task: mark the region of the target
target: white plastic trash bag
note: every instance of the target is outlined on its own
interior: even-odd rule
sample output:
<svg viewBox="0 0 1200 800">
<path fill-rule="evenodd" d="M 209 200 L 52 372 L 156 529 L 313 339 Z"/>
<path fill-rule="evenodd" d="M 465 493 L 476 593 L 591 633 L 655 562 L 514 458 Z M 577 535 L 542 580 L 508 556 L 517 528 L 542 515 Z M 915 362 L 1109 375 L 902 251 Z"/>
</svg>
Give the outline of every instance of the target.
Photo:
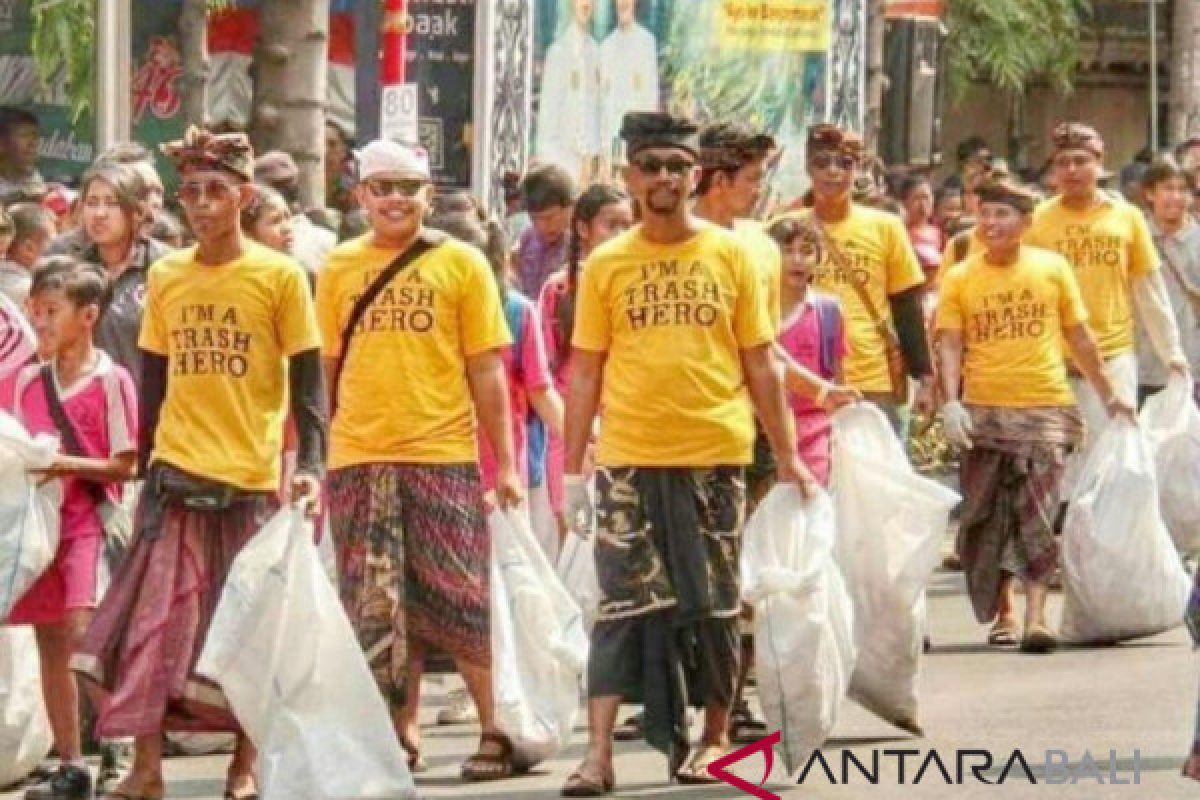
<svg viewBox="0 0 1200 800">
<path fill-rule="evenodd" d="M 579 706 L 579 685 L 587 658 L 588 643 L 581 610 L 561 583 L 529 529 L 527 520 L 523 515 L 494 513 L 488 519 L 492 539 L 491 596 L 491 622 L 494 701 L 497 727 L 512 740 L 517 769 L 527 769 L 555 756 L 569 741 Z"/>
<path fill-rule="evenodd" d="M 62 499 L 60 482 L 55 479 L 40 486 L 28 470 L 50 466 L 58 449 L 58 442 L 53 436 L 42 435 L 31 437 L 14 417 L 0 411 L 0 621 L 7 617 L 16 603 L 53 561 L 58 545 L 60 508 Z"/>
<path fill-rule="evenodd" d="M 1089 453 L 1068 508 L 1063 535 L 1064 600 L 1061 627 L 1063 638 L 1076 642 L 1112 642 L 1163 632 L 1181 624 L 1192 585 L 1161 518 L 1154 465 L 1147 440 L 1140 430 L 1125 420 L 1108 425 Z"/>
<path fill-rule="evenodd" d="M 32 627 L 0 627 L 0 789 L 14 784 L 27 778 L 49 753 L 52 745 L 52 735 L 43 702 L 38 654 Z"/>
<path fill-rule="evenodd" d="M 1160 508 L 1164 522 L 1178 550 L 1186 555 L 1200 552 L 1200 427 L 1200 412 L 1193 397 L 1193 385 L 1189 379 L 1172 374 L 1165 389 L 1147 400 L 1140 415 L 1141 426 L 1151 446 L 1160 494 Z"/>
<path fill-rule="evenodd" d="M 295 508 L 280 512 L 252 539 L 235 559 L 220 599 L 197 670 L 219 684 L 238 719 L 260 753 L 259 768 L 263 800 L 391 800 L 417 796 L 387 710 L 338 597 L 321 566 L 311 523 Z"/>
<path fill-rule="evenodd" d="M 794 485 L 778 485 L 763 499 L 746 526 L 740 565 L 744 600 L 754 608 L 756 671 L 760 701 L 771 728 L 782 732 L 779 748 L 789 775 L 802 767 L 814 749 L 821 747 L 834 727 L 854 669 L 856 656 L 852 605 L 834 556 L 836 534 L 832 499 L 823 491 L 806 503 Z"/>
<path fill-rule="evenodd" d="M 840 410 L 833 416 L 833 487 L 838 531 L 836 556 L 854 605 L 855 639 L 858 657 L 849 695 L 868 709 L 899 728 L 919 734 L 917 680 L 922 643 L 925 589 L 940 559 L 940 546 L 946 531 L 950 510 L 961 500 L 955 492 L 914 472 L 884 413 L 871 404 L 861 403 Z"/>
</svg>

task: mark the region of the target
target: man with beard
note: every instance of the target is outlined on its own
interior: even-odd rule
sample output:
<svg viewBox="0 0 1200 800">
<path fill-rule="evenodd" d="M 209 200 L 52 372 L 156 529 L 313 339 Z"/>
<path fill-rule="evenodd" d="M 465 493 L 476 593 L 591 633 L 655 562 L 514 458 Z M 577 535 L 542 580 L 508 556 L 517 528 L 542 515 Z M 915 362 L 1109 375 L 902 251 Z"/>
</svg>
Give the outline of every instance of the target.
<svg viewBox="0 0 1200 800">
<path fill-rule="evenodd" d="M 695 185 L 698 150 L 695 126 L 687 120 L 660 113 L 630 113 L 621 127 L 630 163 L 624 177 L 643 214 L 641 224 L 598 248 L 589 259 L 580 278 L 566 435 L 567 522 L 582 536 L 597 528 L 595 555 L 601 597 L 588 664 L 590 742 L 586 758 L 563 787 L 564 796 L 600 796 L 613 791 L 612 733 L 622 699 L 644 703 L 647 742 L 669 756 L 670 775 L 686 782 L 713 782 L 706 769 L 729 749 L 729 717 L 737 678 L 739 594 L 738 561 L 745 500 L 742 468 L 751 461 L 756 410 L 774 449 L 779 479 L 809 492 L 815 483 L 796 453 L 772 346 L 774 330 L 763 294 L 763 283 L 735 235 L 694 218 L 687 203 Z M 595 504 L 582 477 L 584 456 L 598 408 L 604 407 L 597 452 Z M 703 740 L 689 761 L 684 709 L 691 703 L 705 708 Z"/>
</svg>

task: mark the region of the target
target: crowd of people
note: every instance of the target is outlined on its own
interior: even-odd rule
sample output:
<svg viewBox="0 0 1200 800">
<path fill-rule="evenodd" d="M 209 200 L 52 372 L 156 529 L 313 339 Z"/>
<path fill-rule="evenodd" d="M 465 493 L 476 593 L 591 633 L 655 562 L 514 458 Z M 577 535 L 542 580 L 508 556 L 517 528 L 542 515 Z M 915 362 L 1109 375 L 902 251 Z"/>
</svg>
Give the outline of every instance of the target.
<svg viewBox="0 0 1200 800">
<path fill-rule="evenodd" d="M 97 781 L 112 799 L 162 798 L 163 731 L 240 731 L 218 687 L 194 672 L 225 577 L 238 552 L 282 503 L 298 503 L 327 520 L 336 547 L 341 596 L 414 773 L 422 770 L 421 676 L 447 655 L 467 686 L 440 721 L 479 723 L 480 747 L 461 767 L 465 781 L 504 780 L 519 771 L 494 713 L 489 620 L 489 509 L 525 513 L 552 564 L 569 536 L 593 537 L 600 598 L 589 637 L 587 754 L 563 787 L 564 796 L 604 796 L 615 789 L 613 737 L 640 736 L 667 756 L 672 780 L 713 783 L 707 768 L 741 742 L 767 733 L 744 697 L 753 650 L 739 588 L 739 536 L 747 514 L 774 483 L 795 484 L 807 497 L 830 480 L 832 413 L 853 402 L 878 405 L 902 437 L 916 418 L 938 419 L 960 455 L 964 505 L 956 554 L 989 645 L 1047 654 L 1058 645 L 1044 608 L 1060 555 L 1056 529 L 1068 468 L 1112 417 L 1128 417 L 1173 375 L 1192 380 L 1200 357 L 1200 227 L 1191 214 L 1198 187 L 1190 149 L 1154 160 L 1125 197 L 1107 187 L 1102 136 L 1079 122 L 1054 129 L 1051 162 L 1036 183 L 1017 179 L 978 140 L 964 143 L 955 175 L 935 190 L 930 176 L 882 170 L 854 132 L 817 124 L 806 139 L 810 193 L 784 208 L 760 208 L 777 145 L 770 135 L 730 122 L 699 126 L 669 113 L 627 113 L 620 127 L 626 163 L 619 180 L 579 188 L 565 169 L 544 163 L 513 179 L 504 216 L 492 216 L 470 193 L 437 191 L 421 148 L 377 140 L 356 151 L 334 126 L 327 132 L 328 209 L 298 208 L 296 163 L 284 153 L 254 154 L 246 135 L 194 129 L 162 150 L 178 172 L 177 198 L 168 198 L 150 150 L 131 142 L 102 153 L 76 186 L 47 185 L 36 171 L 37 119 L 13 108 L 0 111 L 0 318 L 32 322 L 34 356 L 0 379 L 0 402 L 32 432 L 58 435 L 62 453 L 43 476 L 63 480 L 62 540 L 54 563 L 6 620 L 35 627 L 58 766 L 27 798 L 89 798 Z M 254 746 L 239 735 L 225 796 L 256 797 Z M 131 507 L 136 493 L 133 542 L 125 553 L 107 547 L 113 507 Z M 84 761 L 85 707 L 105 756 L 96 781 Z M 701 741 L 688 741 L 689 708 L 703 709 Z M 1200 735 L 1184 772 L 1200 781 Z M 644 711 L 618 725 L 618 706 L 629 701 Z M 123 771 L 117 753 L 132 738 L 133 762 Z"/>
</svg>

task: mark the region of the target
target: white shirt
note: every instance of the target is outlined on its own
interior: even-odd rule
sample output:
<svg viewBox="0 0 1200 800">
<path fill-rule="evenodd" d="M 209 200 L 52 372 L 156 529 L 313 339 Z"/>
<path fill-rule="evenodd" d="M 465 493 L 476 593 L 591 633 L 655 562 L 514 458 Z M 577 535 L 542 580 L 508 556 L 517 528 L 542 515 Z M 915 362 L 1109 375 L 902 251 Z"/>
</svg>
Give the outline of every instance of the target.
<svg viewBox="0 0 1200 800">
<path fill-rule="evenodd" d="M 624 114 L 633 111 L 656 111 L 660 109 L 657 43 L 653 34 L 635 22 L 627 29 L 618 26 L 604 41 L 600 48 L 602 101 L 601 151 L 607 156 L 611 156 L 614 141 L 618 136 Z"/>
<path fill-rule="evenodd" d="M 581 177 L 587 160 L 600 153 L 599 142 L 599 48 L 591 34 L 572 22 L 547 51 L 543 67 L 539 111 L 537 123 L 537 156 L 542 162 L 554 163 L 566 169 L 577 179 Z"/>
</svg>

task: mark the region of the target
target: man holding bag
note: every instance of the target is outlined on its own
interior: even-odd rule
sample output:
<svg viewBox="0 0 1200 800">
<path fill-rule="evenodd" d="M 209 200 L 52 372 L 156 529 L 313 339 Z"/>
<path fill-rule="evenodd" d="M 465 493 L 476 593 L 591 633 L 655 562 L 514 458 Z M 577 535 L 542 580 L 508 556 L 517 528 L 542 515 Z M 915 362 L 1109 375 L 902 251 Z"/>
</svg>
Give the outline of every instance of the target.
<svg viewBox="0 0 1200 800">
<path fill-rule="evenodd" d="M 332 399 L 329 495 L 344 605 L 391 711 L 400 740 L 415 771 L 422 767 L 417 717 L 425 655 L 434 647 L 453 656 L 478 709 L 483 732 L 480 750 L 463 764 L 462 775 L 469 780 L 501 779 L 513 775 L 511 743 L 494 727 L 488 578 L 491 552 L 477 453 L 476 417 L 491 445 L 497 466 L 496 496 L 505 510 L 521 503 L 523 484 L 515 465 L 503 351 L 511 343 L 497 283 L 482 252 L 423 227 L 434 189 L 425 150 L 377 140 L 360 151 L 358 197 L 372 229 L 334 250 L 317 283 L 317 305 Z"/>
<path fill-rule="evenodd" d="M 783 390 L 772 351 L 773 327 L 760 278 L 736 235 L 693 217 L 687 205 L 697 178 L 697 128 L 690 121 L 659 113 L 629 113 L 621 131 L 630 161 L 625 180 L 643 212 L 643 223 L 597 249 L 585 264 L 580 283 L 566 433 L 566 480 L 568 521 L 579 535 L 590 536 L 594 517 L 597 531 L 595 554 L 601 597 L 588 668 L 590 734 L 588 755 L 563 788 L 564 796 L 598 797 L 613 792 L 612 733 L 621 699 L 644 703 L 647 742 L 669 756 L 670 774 L 682 781 L 712 783 L 706 768 L 728 750 L 729 715 L 737 678 L 739 594 L 738 555 L 745 500 L 743 467 L 751 461 L 756 410 L 771 443 L 780 481 L 816 486 L 790 438 Z M 596 412 L 604 406 L 597 456 L 596 499 L 594 506 L 581 471 Z M 703 742 L 685 767 L 688 746 L 684 711 L 689 702 L 706 708 Z"/>
<path fill-rule="evenodd" d="M 162 731 L 240 731 L 220 689 L 194 671 L 232 561 L 274 512 L 280 488 L 283 427 L 289 409 L 296 421 L 299 443 L 298 465 L 290 495 L 316 511 L 323 468 L 326 430 L 315 314 L 304 270 L 292 260 L 247 240 L 240 227 L 239 213 L 253 200 L 253 152 L 244 134 L 216 135 L 193 126 L 180 141 L 163 146 L 180 173 L 179 195 L 198 245 L 163 257 L 148 273 L 143 327 L 139 342 L 143 366 L 140 394 L 139 458 L 146 480 L 138 511 L 138 536 L 117 578 L 103 600 L 71 667 L 98 685 L 102 695 L 96 735 L 106 738 L 136 736 L 134 767 L 111 796 L 131 798 L 162 798 Z M 255 797 L 255 750 L 242 735 L 228 776 L 227 797 Z"/>
<path fill-rule="evenodd" d="M 825 256 L 814 276 L 813 287 L 837 297 L 845 314 L 848 351 L 845 363 L 845 381 L 886 412 L 895 427 L 899 427 L 901 410 L 908 405 L 910 377 L 920 381 L 914 404 L 919 413 L 933 412 L 933 379 L 922 308 L 925 278 L 902 221 L 894 215 L 852 202 L 853 185 L 865 152 L 860 136 L 825 123 L 810 128 L 806 149 L 808 173 L 812 181 L 813 209 L 788 213 L 785 217 L 801 216 L 815 220 L 822 235 Z"/>
<path fill-rule="evenodd" d="M 1007 588 L 1016 575 L 1026 586 L 1026 606 L 1021 651 L 1048 654 L 1058 644 L 1044 617 L 1048 582 L 1058 563 L 1058 546 L 1052 531 L 1067 454 L 1080 441 L 1084 427 L 1068 382 L 1061 344 L 1062 340 L 1110 416 L 1134 417 L 1133 405 L 1113 387 L 1087 323 L 1087 313 L 1071 267 L 1057 254 L 1022 245 L 1036 197 L 1010 181 L 997 181 L 981 186 L 979 235 L 987 250 L 953 267 L 943 279 L 937 316 L 943 389 L 949 400 L 941 410 L 948 440 L 962 450 L 962 485 L 965 501 L 957 544 L 976 617 L 981 623 L 996 621 L 988 640 L 994 644 L 1015 644 L 1018 626 Z"/>
</svg>

